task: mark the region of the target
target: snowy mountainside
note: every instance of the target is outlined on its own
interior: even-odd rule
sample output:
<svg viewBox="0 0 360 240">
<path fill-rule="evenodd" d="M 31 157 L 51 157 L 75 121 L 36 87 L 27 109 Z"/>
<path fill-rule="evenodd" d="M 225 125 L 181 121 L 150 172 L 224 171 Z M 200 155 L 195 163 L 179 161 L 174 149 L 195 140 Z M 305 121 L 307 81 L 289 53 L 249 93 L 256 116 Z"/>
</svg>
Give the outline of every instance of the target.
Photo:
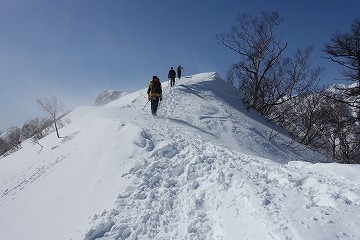
<svg viewBox="0 0 360 240">
<path fill-rule="evenodd" d="M 95 99 L 95 106 L 102 106 L 119 98 L 126 94 L 125 92 L 121 92 L 114 90 L 107 90 L 103 92 Z"/>
<path fill-rule="evenodd" d="M 327 92 L 332 94 L 333 95 L 337 97 L 335 98 L 341 99 L 349 103 L 350 103 L 351 106 L 345 106 L 349 109 L 350 115 L 351 115 L 356 118 L 360 104 L 360 101 L 358 97 L 357 98 L 355 92 L 359 92 L 359 83 L 353 83 L 351 84 L 341 84 L 331 85 L 331 86 L 327 88 Z M 350 94 L 351 96 L 347 95 Z"/>
<path fill-rule="evenodd" d="M 359 220 L 360 188 L 360 166 L 319 163 L 325 161 L 319 155 L 294 143 L 287 136 L 256 113 L 246 110 L 236 89 L 226 83 L 215 73 L 204 73 L 182 78 L 173 89 L 163 83 L 164 99 L 159 106 L 158 117 L 151 116 L 145 89 L 125 95 L 119 99 L 100 107 L 79 107 L 68 116 L 73 122 L 60 130 L 61 140 L 52 135 L 40 140 L 43 148 L 26 142 L 22 149 L 0 161 L 0 228 L 3 239 L 87 239 L 303 239 L 357 239 L 360 235 Z"/>
</svg>

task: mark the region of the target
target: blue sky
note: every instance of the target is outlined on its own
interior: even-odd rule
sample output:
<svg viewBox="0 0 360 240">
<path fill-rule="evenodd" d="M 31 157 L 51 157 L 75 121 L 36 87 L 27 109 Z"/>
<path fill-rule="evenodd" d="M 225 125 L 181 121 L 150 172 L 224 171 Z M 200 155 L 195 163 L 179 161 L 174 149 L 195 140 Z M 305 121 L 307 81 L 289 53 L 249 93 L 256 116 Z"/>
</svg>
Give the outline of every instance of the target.
<svg viewBox="0 0 360 240">
<path fill-rule="evenodd" d="M 323 43 L 328 41 L 333 33 L 338 30 L 348 33 L 354 19 L 359 16 L 360 2 L 356 0 L 339 1 L 331 0 L 304 1 L 274 0 L 210 0 L 185 0 L 181 1 L 165 0 L 148 1 L 129 0 L 0 0 L 0 131 L 15 125 L 20 126 L 26 121 L 35 117 L 44 115 L 36 104 L 38 98 L 49 98 L 55 94 L 68 110 L 81 105 L 91 105 L 100 92 L 110 89 L 129 92 L 145 88 L 152 75 L 158 75 L 162 81 L 166 81 L 170 66 L 184 65 L 184 76 L 201 72 L 217 71 L 223 78 L 229 66 L 237 60 L 236 54 L 217 44 L 214 37 L 216 33 L 227 32 L 239 13 L 250 13 L 257 17 L 262 11 L 278 11 L 284 20 L 280 27 L 283 34 L 283 41 L 289 44 L 287 53 L 291 54 L 296 48 L 304 48 L 309 45 L 314 45 L 314 66 L 325 67 L 326 73 L 322 83 L 334 83 L 340 76 L 336 65 L 320 58 Z"/>
</svg>

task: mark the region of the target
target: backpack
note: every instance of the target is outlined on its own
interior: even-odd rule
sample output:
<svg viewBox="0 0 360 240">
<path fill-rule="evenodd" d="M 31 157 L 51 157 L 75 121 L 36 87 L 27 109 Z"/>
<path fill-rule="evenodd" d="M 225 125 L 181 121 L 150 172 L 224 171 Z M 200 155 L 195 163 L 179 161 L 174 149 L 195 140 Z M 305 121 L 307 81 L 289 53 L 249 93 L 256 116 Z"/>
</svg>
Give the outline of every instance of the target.
<svg viewBox="0 0 360 240">
<path fill-rule="evenodd" d="M 171 77 L 175 77 L 176 76 L 176 72 L 172 69 L 173 70 L 170 70 L 168 75 L 171 79 Z"/>
</svg>

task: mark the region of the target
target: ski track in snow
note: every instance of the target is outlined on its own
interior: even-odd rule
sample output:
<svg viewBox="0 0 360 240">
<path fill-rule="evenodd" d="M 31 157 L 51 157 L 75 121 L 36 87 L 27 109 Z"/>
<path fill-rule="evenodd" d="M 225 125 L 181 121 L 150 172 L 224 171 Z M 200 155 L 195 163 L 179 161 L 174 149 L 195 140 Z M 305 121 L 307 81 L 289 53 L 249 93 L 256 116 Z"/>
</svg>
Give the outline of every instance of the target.
<svg viewBox="0 0 360 240">
<path fill-rule="evenodd" d="M 149 119 L 146 126 L 141 126 L 144 131 L 144 140 L 141 147 L 149 149 L 149 156 L 137 162 L 123 178 L 132 179 L 132 183 L 125 192 L 119 194 L 114 208 L 94 216 L 92 223 L 94 227 L 86 233 L 85 240 L 104 239 L 227 239 L 227 231 L 236 232 L 241 239 L 300 239 L 309 235 L 316 239 L 356 239 L 357 236 L 347 234 L 347 229 L 356 229 L 357 223 L 341 223 L 342 219 L 348 214 L 359 216 L 351 207 L 360 205 L 360 190 L 357 185 L 347 184 L 348 188 L 338 179 L 294 165 L 282 164 L 281 156 L 285 157 L 291 155 L 291 150 L 282 153 L 270 144 L 262 144 L 261 138 L 266 138 L 252 129 L 247 132 L 239 132 L 237 126 L 246 124 L 247 120 L 236 117 L 231 109 L 212 106 L 199 106 L 199 115 L 187 112 L 186 104 L 200 104 L 195 101 L 191 103 L 182 103 L 183 95 L 194 94 L 201 98 L 214 98 L 211 94 L 202 96 L 189 86 L 179 83 L 174 89 L 164 88 L 164 99 L 159 108 L 159 117 L 152 118 L 147 107 L 140 115 Z M 237 145 L 226 149 L 220 141 L 216 143 L 196 138 L 198 131 L 212 139 L 224 133 L 234 138 L 248 138 L 259 142 L 263 148 L 267 148 L 276 156 L 280 156 L 278 163 L 257 156 L 257 148 L 250 146 L 244 146 L 255 155 L 249 155 L 236 150 Z M 126 115 L 126 108 L 141 109 L 143 101 L 135 99 L 128 105 L 118 109 L 119 114 Z M 342 226 L 341 230 L 332 228 L 335 222 L 337 226 Z M 318 225 L 328 227 L 322 228 L 313 228 Z M 290 210 L 283 206 L 294 206 Z M 202 126 L 195 126 L 199 121 Z"/>
</svg>

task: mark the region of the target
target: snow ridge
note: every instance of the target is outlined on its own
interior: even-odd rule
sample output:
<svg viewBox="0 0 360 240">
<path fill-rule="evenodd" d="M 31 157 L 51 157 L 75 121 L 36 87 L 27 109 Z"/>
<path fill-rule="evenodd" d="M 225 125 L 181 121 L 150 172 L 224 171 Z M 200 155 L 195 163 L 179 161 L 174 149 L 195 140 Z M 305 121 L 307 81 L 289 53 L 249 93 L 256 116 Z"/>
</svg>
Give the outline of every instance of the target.
<svg viewBox="0 0 360 240">
<path fill-rule="evenodd" d="M 0 160 L 0 228 L 3 239 L 31 239 L 44 240 L 83 239 L 87 240 L 134 239 L 273 239 L 359 239 L 360 167 L 355 165 L 341 165 L 327 162 L 323 157 L 291 141 L 289 137 L 255 112 L 247 110 L 241 103 L 241 97 L 236 89 L 222 80 L 216 73 L 203 73 L 182 78 L 173 89 L 163 83 L 164 100 L 160 104 L 157 118 L 150 114 L 150 106 L 144 107 L 147 101 L 146 89 L 127 94 L 101 107 L 79 107 L 68 116 L 73 122 L 59 131 L 65 137 L 58 140 L 54 134 L 40 140 L 42 147 L 28 143 L 19 151 Z"/>
<path fill-rule="evenodd" d="M 151 142 L 151 146 L 157 146 L 148 158 L 142 159 L 122 177 L 132 179 L 132 185 L 119 195 L 115 207 L 99 216 L 94 217 L 94 226 L 85 236 L 85 240 L 100 239 L 235 239 L 239 236 L 243 239 L 308 239 L 307 235 L 314 239 L 325 239 L 346 237 L 355 238 L 355 234 L 347 234 L 335 231 L 340 229 L 353 231 L 357 224 L 350 226 L 341 221 L 350 211 L 355 219 L 356 215 L 349 206 L 359 206 L 359 186 L 351 183 L 347 189 L 341 189 L 342 183 L 335 179 L 330 179 L 325 175 L 302 169 L 295 163 L 290 166 L 280 165 L 276 162 L 285 163 L 287 158 L 296 156 L 288 149 L 265 141 L 260 130 L 255 130 L 253 126 L 260 126 L 250 119 L 239 115 L 235 109 L 226 107 L 224 101 L 216 106 L 197 102 L 197 98 L 191 97 L 192 109 L 181 103 L 190 95 L 194 95 L 203 100 L 209 101 L 220 98 L 205 88 L 206 81 L 197 82 L 195 79 L 202 76 L 194 76 L 174 89 L 166 89 L 164 95 L 168 97 L 159 110 L 162 117 L 149 120 L 149 124 L 144 131 L 150 139 L 159 139 L 160 143 Z M 236 142 L 250 143 L 243 146 L 225 147 L 232 136 Z M 275 162 L 263 159 L 260 155 L 273 155 Z M 210 79 L 216 82 L 220 81 L 215 73 Z M 333 206 L 350 210 L 346 214 Z M 223 134 L 222 142 L 213 141 Z M 253 125 L 247 129 L 245 127 L 249 120 Z M 356 196 L 352 202 L 348 196 Z M 245 151 L 235 151 L 240 147 Z M 224 137 L 228 132 L 231 136 Z M 195 109 L 198 114 L 191 112 Z M 253 153 L 248 155 L 242 152 Z"/>
</svg>

